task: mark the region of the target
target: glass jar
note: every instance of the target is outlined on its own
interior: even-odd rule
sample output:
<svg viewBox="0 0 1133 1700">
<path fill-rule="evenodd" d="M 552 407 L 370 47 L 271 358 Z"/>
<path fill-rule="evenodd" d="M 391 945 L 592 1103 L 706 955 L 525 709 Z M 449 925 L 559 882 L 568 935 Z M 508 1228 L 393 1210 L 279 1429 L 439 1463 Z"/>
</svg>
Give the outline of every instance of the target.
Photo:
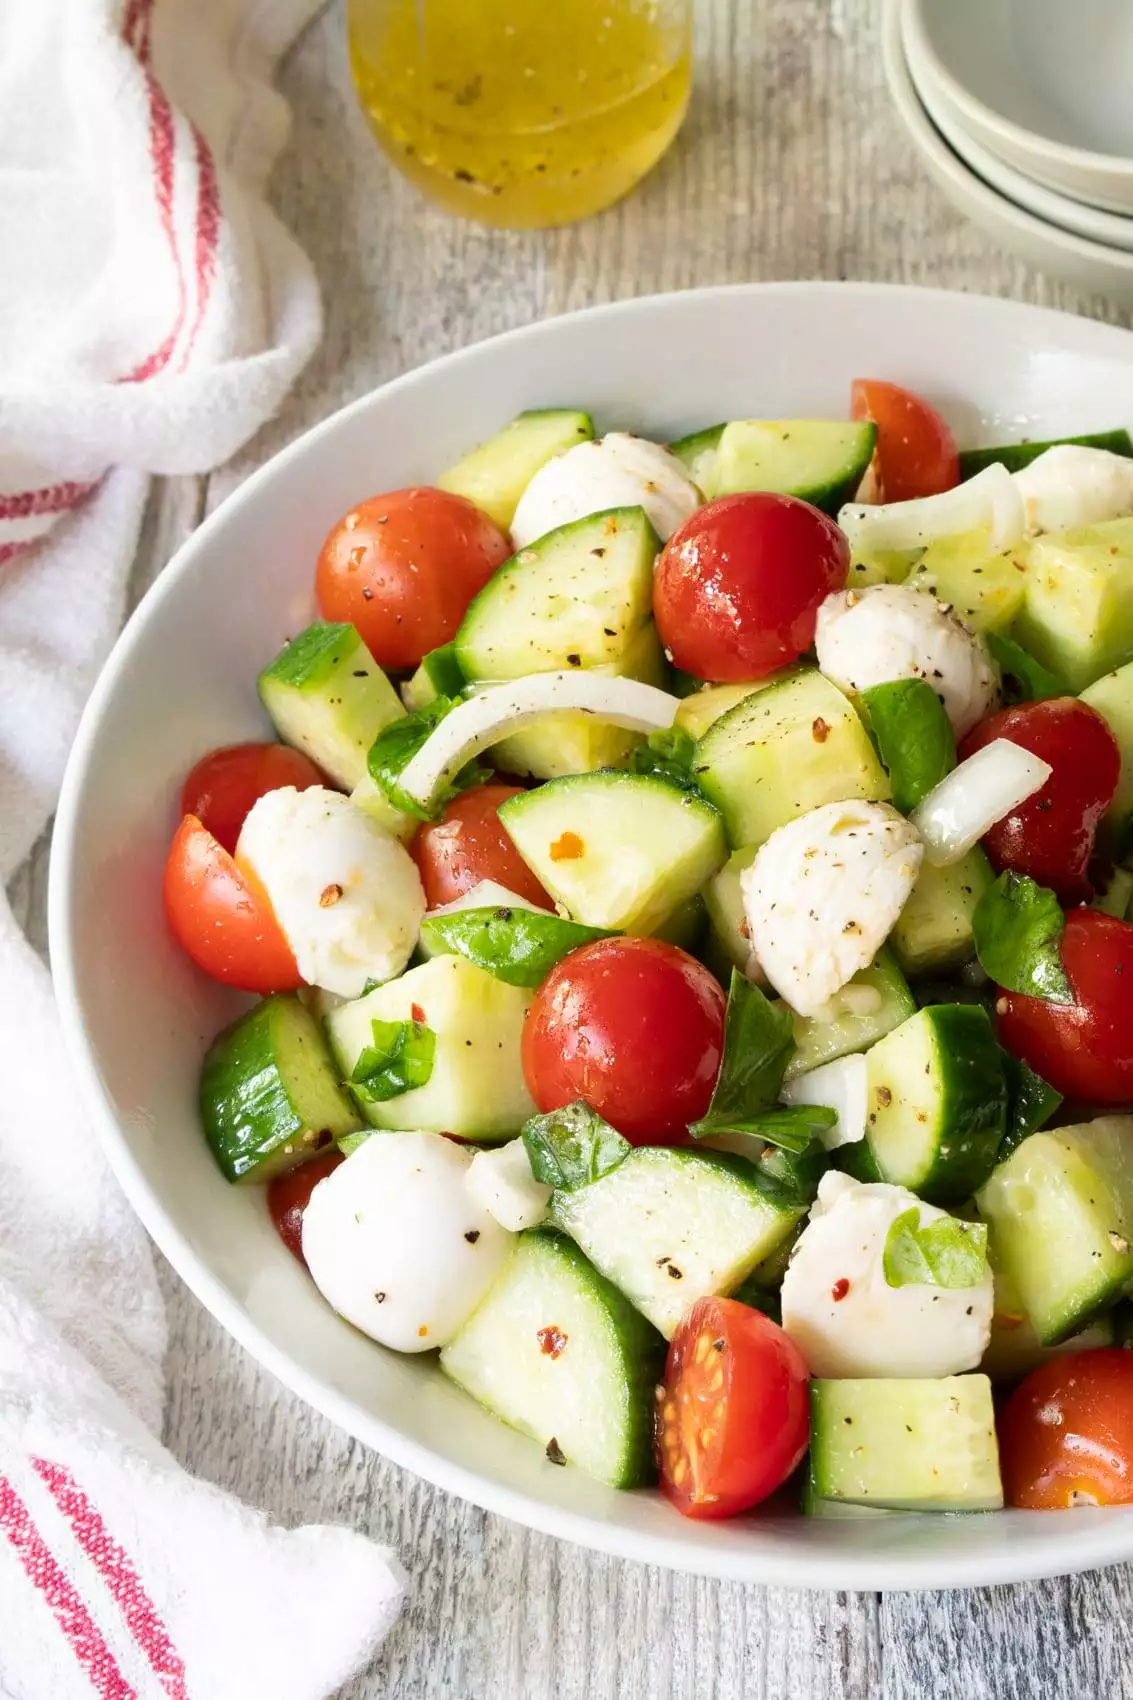
<svg viewBox="0 0 1133 1700">
<path fill-rule="evenodd" d="M 352 70 L 363 107 L 379 141 L 406 175 L 451 210 L 496 226 L 535 227 L 566 223 L 595 213 L 627 193 L 663 155 L 680 127 L 689 99 L 692 65 L 692 0 L 347 0 Z"/>
</svg>

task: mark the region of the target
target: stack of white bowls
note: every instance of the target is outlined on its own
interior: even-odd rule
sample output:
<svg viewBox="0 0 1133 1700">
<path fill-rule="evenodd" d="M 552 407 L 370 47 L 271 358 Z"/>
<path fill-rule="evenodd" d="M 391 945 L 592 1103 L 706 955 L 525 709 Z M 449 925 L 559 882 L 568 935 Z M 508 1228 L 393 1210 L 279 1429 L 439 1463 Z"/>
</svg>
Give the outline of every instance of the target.
<svg viewBox="0 0 1133 1700">
<path fill-rule="evenodd" d="M 1093 291 L 1133 297 L 1133 0 L 887 0 L 884 49 L 887 77 L 900 114 L 928 170 L 951 201 L 1000 242 L 1035 264 Z"/>
</svg>

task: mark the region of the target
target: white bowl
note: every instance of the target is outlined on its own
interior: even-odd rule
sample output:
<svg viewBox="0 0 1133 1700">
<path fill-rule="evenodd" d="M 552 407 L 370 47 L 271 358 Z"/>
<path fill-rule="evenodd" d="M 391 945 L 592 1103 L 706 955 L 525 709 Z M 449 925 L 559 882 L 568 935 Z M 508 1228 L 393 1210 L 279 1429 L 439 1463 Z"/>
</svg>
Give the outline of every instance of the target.
<svg viewBox="0 0 1133 1700">
<path fill-rule="evenodd" d="M 887 0 L 883 24 L 883 55 L 887 81 L 898 112 L 927 170 L 950 201 L 998 242 L 1039 268 L 1060 275 L 1086 290 L 1121 298 L 1133 297 L 1133 253 L 1073 234 L 1022 208 L 988 185 L 945 141 L 923 106 L 906 60 L 902 37 L 902 21 L 909 16 L 912 0 Z"/>
<path fill-rule="evenodd" d="M 1116 212 L 1133 213 L 1133 9 L 1128 0 L 910 0 L 906 46 L 918 86 L 934 86 L 965 129 L 993 153 L 1045 186 L 1074 198 Z"/>
<path fill-rule="evenodd" d="M 619 1493 L 546 1461 L 540 1448 L 496 1422 L 443 1379 L 433 1362 L 386 1353 L 334 1316 L 273 1232 L 260 1190 L 228 1187 L 215 1168 L 198 1126 L 195 1083 L 203 1047 L 234 1009 L 232 997 L 200 976 L 172 945 L 162 922 L 159 886 L 182 774 L 209 747 L 267 733 L 254 688 L 255 671 L 310 614 L 314 555 L 328 526 L 361 495 L 429 477 L 520 409 L 554 402 L 588 407 L 602 425 L 634 426 L 664 440 L 727 416 L 843 414 L 854 375 L 886 376 L 924 391 L 946 410 L 964 443 L 1133 424 L 1133 336 L 1111 327 L 1005 301 L 896 287 L 798 283 L 705 290 L 598 308 L 484 342 L 405 376 L 323 422 L 251 478 L 190 539 L 136 611 L 96 687 L 76 739 L 58 813 L 50 892 L 51 947 L 61 1015 L 81 1094 L 121 1183 L 155 1240 L 201 1301 L 250 1352 L 292 1390 L 369 1446 L 447 1489 L 540 1530 L 622 1556 L 731 1579 L 823 1588 L 921 1588 L 999 1582 L 1082 1569 L 1133 1557 L 1133 1511 L 906 1518 L 847 1523 L 759 1516 L 718 1524 L 683 1521 L 653 1492 Z"/>
</svg>

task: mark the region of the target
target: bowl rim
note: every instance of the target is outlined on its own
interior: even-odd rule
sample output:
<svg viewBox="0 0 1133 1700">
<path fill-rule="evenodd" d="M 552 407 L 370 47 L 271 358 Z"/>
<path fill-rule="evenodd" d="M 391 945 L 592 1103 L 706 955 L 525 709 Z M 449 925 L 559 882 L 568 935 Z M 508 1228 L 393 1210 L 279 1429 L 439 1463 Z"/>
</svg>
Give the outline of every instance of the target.
<svg viewBox="0 0 1133 1700">
<path fill-rule="evenodd" d="M 335 1389 L 274 1344 L 214 1275 L 146 1181 L 116 1116 L 86 1029 L 72 948 L 71 916 L 79 851 L 76 834 L 88 764 L 98 740 L 101 718 L 146 631 L 152 612 L 195 567 L 196 560 L 234 512 L 343 420 L 372 406 L 375 397 L 411 388 L 424 373 L 482 358 L 482 350 L 504 343 L 539 342 L 564 318 L 594 321 L 629 316 L 678 294 L 716 301 L 729 297 L 809 296 L 937 300 L 1017 322 L 1023 314 L 1040 338 L 1044 327 L 1074 322 L 1076 336 L 1105 353 L 1119 349 L 1133 367 L 1133 340 L 1124 328 L 1009 299 L 901 284 L 780 281 L 723 285 L 614 301 L 513 329 L 445 354 L 369 391 L 302 433 L 237 486 L 181 545 L 128 617 L 86 703 L 70 753 L 56 813 L 48 889 L 48 922 L 51 962 L 63 1037 L 84 1105 L 112 1171 L 151 1238 L 201 1304 L 251 1356 L 304 1402 L 388 1459 L 450 1493 L 529 1528 L 612 1556 L 718 1579 L 823 1590 L 899 1590 L 990 1585 L 1082 1571 L 1133 1557 L 1133 1512 L 1065 1529 L 1064 1538 L 1035 1547 L 996 1546 L 978 1560 L 969 1553 L 879 1554 L 831 1544 L 827 1550 L 784 1541 L 763 1549 L 695 1542 L 675 1515 L 671 1534 L 637 1530 L 545 1502 L 445 1458 Z"/>
</svg>

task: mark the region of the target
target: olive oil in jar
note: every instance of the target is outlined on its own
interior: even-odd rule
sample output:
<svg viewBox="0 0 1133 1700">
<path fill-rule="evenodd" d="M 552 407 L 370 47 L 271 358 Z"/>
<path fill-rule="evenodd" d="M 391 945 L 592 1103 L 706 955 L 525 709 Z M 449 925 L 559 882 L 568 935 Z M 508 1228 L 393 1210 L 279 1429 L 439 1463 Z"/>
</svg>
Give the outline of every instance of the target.
<svg viewBox="0 0 1133 1700">
<path fill-rule="evenodd" d="M 352 69 L 363 107 L 380 142 L 407 176 L 451 210 L 496 226 L 535 227 L 566 223 L 595 213 L 629 191 L 662 156 L 681 125 L 691 85 L 691 0 L 347 0 Z"/>
</svg>

